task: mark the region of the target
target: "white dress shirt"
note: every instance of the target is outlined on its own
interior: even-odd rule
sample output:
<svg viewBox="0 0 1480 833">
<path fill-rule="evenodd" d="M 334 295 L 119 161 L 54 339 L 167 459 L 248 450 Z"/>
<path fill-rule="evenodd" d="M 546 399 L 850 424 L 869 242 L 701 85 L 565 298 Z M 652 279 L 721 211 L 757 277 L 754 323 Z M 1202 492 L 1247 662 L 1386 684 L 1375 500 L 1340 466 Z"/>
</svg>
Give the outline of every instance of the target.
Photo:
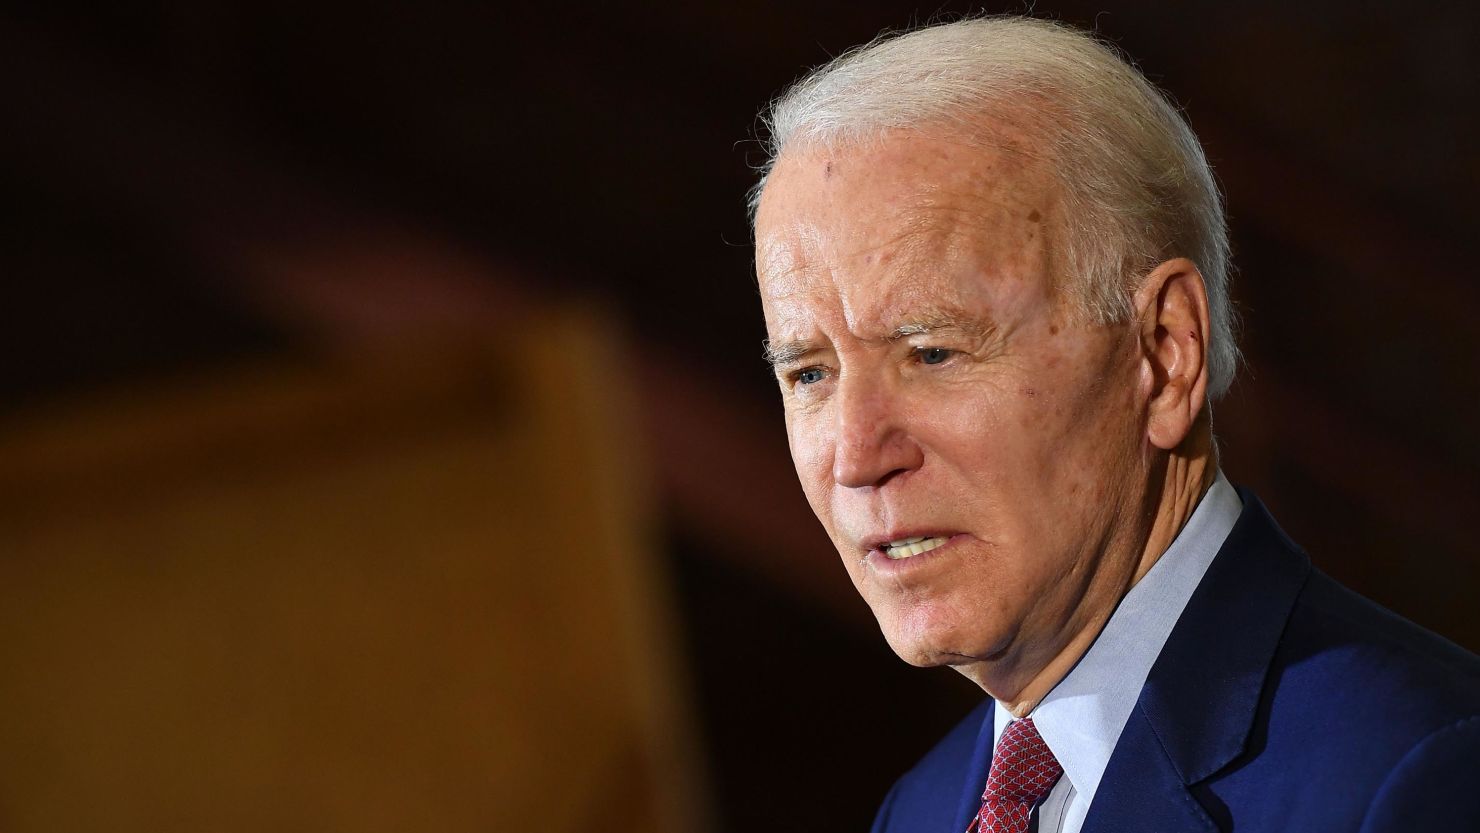
<svg viewBox="0 0 1480 833">
<path fill-rule="evenodd" d="M 1130 589 L 1084 657 L 1031 713 L 1034 724 L 1065 772 L 1037 810 L 1039 833 L 1079 833 L 1109 760 L 1153 665 L 1183 609 L 1242 511 L 1242 500 L 1220 472 L 1179 534 L 1145 576 Z M 994 716 L 994 745 L 1014 717 L 998 702 Z"/>
</svg>

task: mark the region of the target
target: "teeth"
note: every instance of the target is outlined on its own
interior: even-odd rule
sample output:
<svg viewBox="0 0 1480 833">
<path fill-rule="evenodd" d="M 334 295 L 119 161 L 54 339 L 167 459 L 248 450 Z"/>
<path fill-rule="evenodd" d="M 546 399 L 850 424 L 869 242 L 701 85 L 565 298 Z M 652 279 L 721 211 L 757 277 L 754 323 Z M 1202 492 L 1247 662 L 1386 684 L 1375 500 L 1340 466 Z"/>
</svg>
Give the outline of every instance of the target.
<svg viewBox="0 0 1480 833">
<path fill-rule="evenodd" d="M 944 545 L 949 540 L 945 537 L 930 537 L 918 536 L 891 542 L 885 549 L 885 556 L 892 560 L 897 560 L 907 558 L 924 553 Z"/>
</svg>

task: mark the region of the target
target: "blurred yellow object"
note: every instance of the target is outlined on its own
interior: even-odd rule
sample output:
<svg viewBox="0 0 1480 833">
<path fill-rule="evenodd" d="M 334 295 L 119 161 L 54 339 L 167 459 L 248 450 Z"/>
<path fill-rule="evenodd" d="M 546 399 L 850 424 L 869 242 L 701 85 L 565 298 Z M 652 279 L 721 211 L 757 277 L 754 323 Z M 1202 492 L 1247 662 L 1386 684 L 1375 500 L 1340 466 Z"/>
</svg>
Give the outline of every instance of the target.
<svg viewBox="0 0 1480 833">
<path fill-rule="evenodd" d="M 519 339 L 488 345 L 454 345 L 217 375 L 208 382 L 151 392 L 131 391 L 11 419 L 0 428 L 0 824 L 7 831 L 687 831 L 705 828 L 704 786 L 676 658 L 671 604 L 648 531 L 648 482 L 633 430 L 619 343 L 589 316 L 522 325 Z"/>
</svg>

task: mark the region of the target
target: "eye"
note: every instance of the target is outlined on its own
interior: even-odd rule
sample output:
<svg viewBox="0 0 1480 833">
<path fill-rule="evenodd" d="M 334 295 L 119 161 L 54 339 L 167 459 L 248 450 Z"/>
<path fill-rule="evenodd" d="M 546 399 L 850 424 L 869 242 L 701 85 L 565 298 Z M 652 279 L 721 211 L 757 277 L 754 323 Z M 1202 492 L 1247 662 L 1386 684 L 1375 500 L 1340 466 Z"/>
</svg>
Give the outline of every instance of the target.
<svg viewBox="0 0 1480 833">
<path fill-rule="evenodd" d="M 934 365 L 944 363 L 950 356 L 953 351 L 943 348 L 933 347 L 935 348 L 921 348 L 915 351 L 915 353 L 921 363 L 928 365 Z"/>
<path fill-rule="evenodd" d="M 821 381 L 825 373 L 822 368 L 812 367 L 800 370 L 795 374 L 795 378 L 798 383 L 804 385 L 809 385 Z"/>
</svg>

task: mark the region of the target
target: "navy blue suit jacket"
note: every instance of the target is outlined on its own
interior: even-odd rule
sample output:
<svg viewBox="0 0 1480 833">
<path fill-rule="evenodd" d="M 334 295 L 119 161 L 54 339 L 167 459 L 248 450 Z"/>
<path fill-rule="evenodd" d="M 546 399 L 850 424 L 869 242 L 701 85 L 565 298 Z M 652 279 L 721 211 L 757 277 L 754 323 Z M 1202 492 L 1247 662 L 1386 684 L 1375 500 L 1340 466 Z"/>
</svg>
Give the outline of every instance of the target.
<svg viewBox="0 0 1480 833">
<path fill-rule="evenodd" d="M 1244 510 L 1173 630 L 1154 666 L 1109 761 L 1081 833 L 1324 831 L 1480 831 L 1480 659 L 1344 588 L 1313 567 L 1305 553 L 1285 536 L 1256 497 L 1243 491 Z M 962 833 L 977 810 L 990 764 L 994 703 L 983 702 L 889 792 L 874 824 L 874 833 Z"/>
</svg>

